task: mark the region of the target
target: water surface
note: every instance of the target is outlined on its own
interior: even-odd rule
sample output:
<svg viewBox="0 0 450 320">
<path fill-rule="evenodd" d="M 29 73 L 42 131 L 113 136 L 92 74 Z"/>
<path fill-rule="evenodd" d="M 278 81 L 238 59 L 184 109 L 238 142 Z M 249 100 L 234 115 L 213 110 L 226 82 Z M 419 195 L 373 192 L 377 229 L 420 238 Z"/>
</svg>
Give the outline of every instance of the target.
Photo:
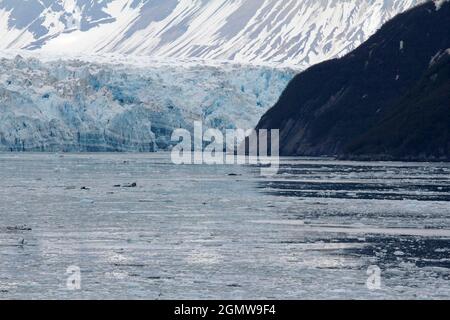
<svg viewBox="0 0 450 320">
<path fill-rule="evenodd" d="M 450 164 L 428 163 L 348 162 L 323 159 L 284 159 L 279 175 L 272 177 L 262 177 L 258 168 L 242 166 L 178 166 L 171 164 L 168 154 L 8 154 L 0 154 L 0 298 L 135 299 L 294 299 L 343 298 L 366 299 L 399 298 L 450 298 Z M 71 291 L 66 288 L 67 268 L 74 265 L 81 268 L 81 290 Z M 366 284 L 370 265 L 381 268 L 381 289 L 369 290 Z"/>
</svg>

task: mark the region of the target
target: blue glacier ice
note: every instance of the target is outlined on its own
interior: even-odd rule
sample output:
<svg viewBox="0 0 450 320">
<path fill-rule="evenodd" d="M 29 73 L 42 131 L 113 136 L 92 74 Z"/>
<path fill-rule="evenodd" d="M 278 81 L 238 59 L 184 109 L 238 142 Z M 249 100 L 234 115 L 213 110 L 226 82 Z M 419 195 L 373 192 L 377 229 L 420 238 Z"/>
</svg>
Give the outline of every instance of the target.
<svg viewBox="0 0 450 320">
<path fill-rule="evenodd" d="M 189 63 L 127 63 L 102 60 L 88 61 L 74 58 L 62 59 L 46 59 L 18 56 L 0 58 L 0 151 L 49 151 L 53 152 L 116 151 L 142 152 L 171 149 L 170 137 L 175 128 L 192 129 L 194 121 L 202 121 L 205 126 L 221 129 L 238 128 L 249 129 L 254 127 L 263 113 L 274 104 L 295 72 L 290 69 L 228 63 L 219 64 Z"/>
</svg>

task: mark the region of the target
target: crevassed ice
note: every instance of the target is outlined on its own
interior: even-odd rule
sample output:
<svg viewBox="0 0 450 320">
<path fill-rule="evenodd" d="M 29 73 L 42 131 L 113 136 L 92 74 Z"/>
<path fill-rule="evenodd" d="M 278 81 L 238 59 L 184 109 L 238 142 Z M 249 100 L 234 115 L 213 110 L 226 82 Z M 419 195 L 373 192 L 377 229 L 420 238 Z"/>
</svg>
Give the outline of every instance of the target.
<svg viewBox="0 0 450 320">
<path fill-rule="evenodd" d="M 294 73 L 292 69 L 277 69 L 261 66 L 230 64 L 205 65 L 192 63 L 163 63 L 131 64 L 82 61 L 78 59 L 42 61 L 33 57 L 27 58 L 18 55 L 14 58 L 0 59 L 0 150 L 7 151 L 153 151 L 170 148 L 170 136 L 175 128 L 192 129 L 194 121 L 203 121 L 205 126 L 222 129 L 233 128 L 253 128 L 263 113 L 274 104 Z"/>
</svg>

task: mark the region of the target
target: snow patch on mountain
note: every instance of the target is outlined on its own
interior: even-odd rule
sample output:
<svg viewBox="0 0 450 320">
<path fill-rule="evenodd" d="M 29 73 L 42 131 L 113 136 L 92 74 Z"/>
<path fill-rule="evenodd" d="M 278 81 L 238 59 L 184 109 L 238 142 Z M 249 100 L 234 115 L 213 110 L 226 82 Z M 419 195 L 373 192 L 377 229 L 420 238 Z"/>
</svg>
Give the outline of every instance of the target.
<svg viewBox="0 0 450 320">
<path fill-rule="evenodd" d="M 450 0 L 434 0 L 435 6 L 436 6 L 436 10 L 439 10 L 445 2 L 447 2 Z"/>
</svg>

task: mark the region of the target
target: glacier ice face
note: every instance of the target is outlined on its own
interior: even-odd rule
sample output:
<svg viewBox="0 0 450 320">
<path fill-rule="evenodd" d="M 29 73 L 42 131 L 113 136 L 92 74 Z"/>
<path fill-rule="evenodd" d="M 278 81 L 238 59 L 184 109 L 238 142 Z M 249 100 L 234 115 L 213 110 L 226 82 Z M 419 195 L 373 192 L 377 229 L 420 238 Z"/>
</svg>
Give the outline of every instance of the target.
<svg viewBox="0 0 450 320">
<path fill-rule="evenodd" d="M 71 52 L 139 54 L 157 57 L 218 59 L 245 62 L 266 62 L 294 64 L 304 68 L 316 63 L 343 55 L 352 50 L 377 31 L 379 27 L 394 16 L 427 0 L 207 0 L 109 0 L 99 1 L 77 0 L 0 0 L 0 49 L 18 49 L 41 50 L 54 53 L 63 51 Z"/>
<path fill-rule="evenodd" d="M 52 59 L 43 60 L 32 57 L 25 58 L 19 55 L 14 58 L 1 58 L 0 63 L 0 151 L 152 151 L 171 148 L 170 136 L 175 128 L 193 129 L 193 121 L 203 121 L 205 126 L 222 129 L 240 128 L 247 129 L 254 127 L 263 113 L 275 103 L 284 88 L 294 75 L 294 70 L 237 64 L 163 63 L 151 61 L 136 63 L 107 62 L 96 57 L 97 62 L 75 59 L 70 60 Z"/>
</svg>

